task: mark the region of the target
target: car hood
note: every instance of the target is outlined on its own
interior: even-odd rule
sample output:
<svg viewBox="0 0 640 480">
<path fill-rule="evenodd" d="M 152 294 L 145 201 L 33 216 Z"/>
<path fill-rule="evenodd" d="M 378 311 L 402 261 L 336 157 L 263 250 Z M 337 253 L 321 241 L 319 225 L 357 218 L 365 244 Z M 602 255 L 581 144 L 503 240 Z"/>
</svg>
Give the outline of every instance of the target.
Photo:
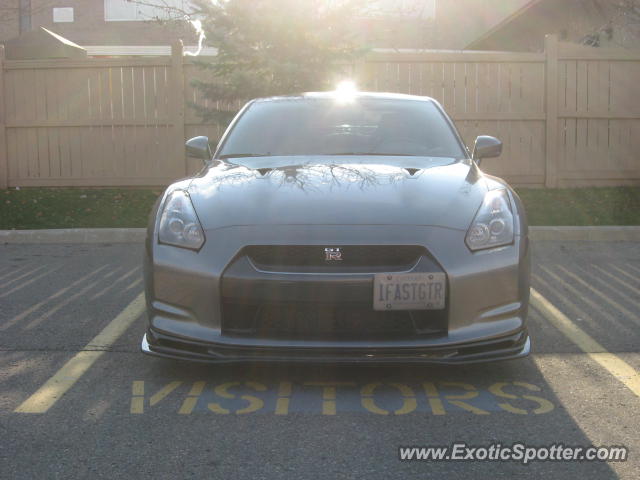
<svg viewBox="0 0 640 480">
<path fill-rule="evenodd" d="M 364 156 L 360 157 L 289 157 L 241 158 L 242 164 L 221 162 L 214 162 L 190 182 L 188 190 L 201 223 L 206 230 L 235 225 L 303 224 L 360 225 L 432 225 L 464 230 L 468 228 L 487 191 L 487 185 L 482 174 L 474 164 L 449 158 Z"/>
</svg>

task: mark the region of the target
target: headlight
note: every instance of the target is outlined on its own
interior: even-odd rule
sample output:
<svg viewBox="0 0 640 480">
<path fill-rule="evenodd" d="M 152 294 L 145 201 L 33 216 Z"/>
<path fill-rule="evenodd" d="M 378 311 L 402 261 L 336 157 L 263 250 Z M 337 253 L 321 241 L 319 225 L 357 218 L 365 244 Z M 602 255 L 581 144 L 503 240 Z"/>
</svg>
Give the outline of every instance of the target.
<svg viewBox="0 0 640 480">
<path fill-rule="evenodd" d="M 483 249 L 495 247 L 512 243 L 514 238 L 514 231 L 513 216 L 507 191 L 503 189 L 489 191 L 485 196 L 484 200 L 475 217 L 466 235 L 465 241 L 469 249 L 473 251 Z"/>
<path fill-rule="evenodd" d="M 201 226 L 188 194 L 184 191 L 180 190 L 176 190 L 170 194 L 165 203 L 160 221 L 159 232 L 159 241 L 162 243 L 197 250 L 202 246 L 205 240 L 204 233 Z"/>
</svg>

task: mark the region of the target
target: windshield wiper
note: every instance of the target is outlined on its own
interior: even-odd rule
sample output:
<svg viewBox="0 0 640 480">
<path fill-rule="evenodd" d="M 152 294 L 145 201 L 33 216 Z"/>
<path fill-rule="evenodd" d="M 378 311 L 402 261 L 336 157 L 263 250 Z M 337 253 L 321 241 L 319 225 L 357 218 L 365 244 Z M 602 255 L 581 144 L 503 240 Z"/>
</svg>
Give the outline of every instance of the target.
<svg viewBox="0 0 640 480">
<path fill-rule="evenodd" d="M 221 159 L 234 158 L 255 157 L 262 157 L 271 156 L 271 154 L 269 153 L 262 154 L 250 153 L 233 153 L 231 154 L 224 154 L 219 156 L 218 158 Z"/>
</svg>

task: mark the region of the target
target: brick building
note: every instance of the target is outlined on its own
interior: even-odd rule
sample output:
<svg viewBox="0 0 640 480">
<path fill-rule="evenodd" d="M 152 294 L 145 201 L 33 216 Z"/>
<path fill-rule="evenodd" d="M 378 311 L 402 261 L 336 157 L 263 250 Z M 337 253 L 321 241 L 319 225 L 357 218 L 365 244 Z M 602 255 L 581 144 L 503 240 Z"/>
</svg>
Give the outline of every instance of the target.
<svg viewBox="0 0 640 480">
<path fill-rule="evenodd" d="M 195 45 L 197 36 L 187 22 L 158 22 L 152 20 L 166 17 L 166 11 L 126 0 L 0 0 L 0 42 L 13 38 L 22 33 L 42 26 L 84 47 L 99 46 L 88 50 L 94 52 L 115 53 L 152 54 L 167 50 L 155 47 L 170 45 L 176 38 L 182 38 L 186 45 Z M 492 27 L 527 3 L 526 0 L 372 0 L 371 4 L 376 13 L 364 16 L 354 27 L 360 32 L 368 45 L 375 48 L 410 49 L 461 49 Z M 189 0 L 160 0 L 165 4 L 182 9 Z M 155 0 L 145 0 L 151 3 Z"/>
<path fill-rule="evenodd" d="M 43 26 L 81 45 L 169 45 L 177 38 L 183 38 L 186 43 L 195 43 L 196 37 L 189 24 L 172 22 L 162 23 L 152 21 L 157 18 L 162 18 L 164 14 L 162 10 L 150 8 L 124 0 L 0 0 L 0 26 L 0 41 L 7 40 L 32 29 Z M 184 0 L 163 0 L 181 7 Z"/>
<path fill-rule="evenodd" d="M 633 18 L 626 18 L 624 10 L 617 8 L 618 1 L 614 0 L 532 0 L 465 46 L 466 49 L 482 50 L 543 51 L 545 34 L 557 34 L 562 41 L 607 48 L 640 48 L 640 24 Z M 636 17 L 640 16 L 636 11 Z"/>
</svg>

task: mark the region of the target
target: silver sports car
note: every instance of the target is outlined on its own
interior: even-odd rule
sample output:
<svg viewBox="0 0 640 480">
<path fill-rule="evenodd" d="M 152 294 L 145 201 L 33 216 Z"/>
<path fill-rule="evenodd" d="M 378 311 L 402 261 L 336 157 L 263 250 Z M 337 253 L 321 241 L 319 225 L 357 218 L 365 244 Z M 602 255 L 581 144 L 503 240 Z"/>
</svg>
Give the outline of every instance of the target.
<svg viewBox="0 0 640 480">
<path fill-rule="evenodd" d="M 482 158 L 500 156 L 502 144 L 493 137 L 479 136 L 470 152 L 441 106 L 431 98 L 404 95 L 363 93 L 344 95 L 333 92 L 267 98 L 250 101 L 231 123 L 213 154 L 205 136 L 187 141 L 187 153 L 203 158 L 204 167 L 196 176 L 169 185 L 151 214 L 144 257 L 148 328 L 141 345 L 145 353 L 174 358 L 219 362 L 238 361 L 415 362 L 462 363 L 518 358 L 529 354 L 530 342 L 526 327 L 529 294 L 530 260 L 526 216 L 520 199 L 503 180 L 483 174 L 478 165 Z"/>
</svg>

